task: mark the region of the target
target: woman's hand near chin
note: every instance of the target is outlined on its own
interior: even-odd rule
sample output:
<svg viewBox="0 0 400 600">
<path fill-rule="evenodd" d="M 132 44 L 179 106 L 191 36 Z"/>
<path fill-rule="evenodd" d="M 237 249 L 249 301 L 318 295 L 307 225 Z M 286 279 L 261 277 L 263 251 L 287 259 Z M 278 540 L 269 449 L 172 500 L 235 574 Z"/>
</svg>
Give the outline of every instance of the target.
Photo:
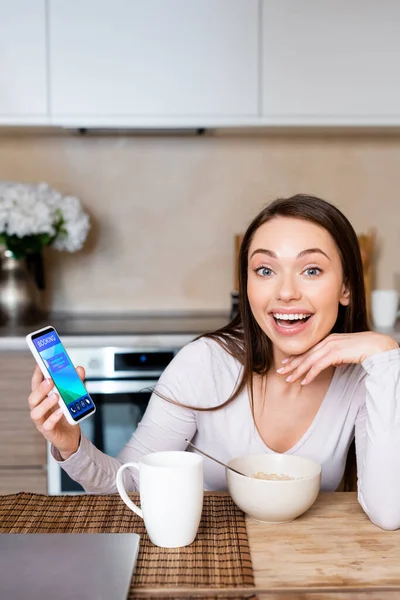
<svg viewBox="0 0 400 600">
<path fill-rule="evenodd" d="M 283 360 L 283 366 L 276 371 L 286 377 L 286 381 L 293 382 L 301 378 L 301 384 L 305 385 L 313 381 L 318 374 L 330 366 L 338 366 L 351 363 L 359 364 L 372 355 L 399 348 L 398 343 L 391 337 L 380 333 L 367 331 L 358 333 L 344 334 L 331 334 L 322 341 L 306 352 L 300 355 L 289 357 Z"/>
</svg>

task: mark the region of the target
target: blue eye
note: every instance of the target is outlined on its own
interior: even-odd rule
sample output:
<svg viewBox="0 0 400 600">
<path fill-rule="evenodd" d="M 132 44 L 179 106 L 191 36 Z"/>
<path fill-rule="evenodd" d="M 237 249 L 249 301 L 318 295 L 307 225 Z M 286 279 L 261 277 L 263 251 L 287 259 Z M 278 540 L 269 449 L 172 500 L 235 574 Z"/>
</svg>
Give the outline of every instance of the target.
<svg viewBox="0 0 400 600">
<path fill-rule="evenodd" d="M 310 267 L 306 269 L 305 269 L 304 273 L 308 275 L 310 277 L 316 277 L 321 274 L 322 270 L 320 268 L 316 267 Z"/>
<path fill-rule="evenodd" d="M 271 269 L 267 267 L 260 267 L 256 269 L 255 270 L 256 274 L 260 276 L 261 277 L 270 277 L 273 273 L 272 269 Z"/>
</svg>

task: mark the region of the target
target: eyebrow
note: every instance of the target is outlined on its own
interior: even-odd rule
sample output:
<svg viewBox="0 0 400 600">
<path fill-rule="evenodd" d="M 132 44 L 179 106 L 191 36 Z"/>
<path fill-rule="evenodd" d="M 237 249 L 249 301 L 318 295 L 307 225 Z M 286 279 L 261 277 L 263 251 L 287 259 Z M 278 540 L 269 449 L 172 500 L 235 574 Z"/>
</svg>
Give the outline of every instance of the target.
<svg viewBox="0 0 400 600">
<path fill-rule="evenodd" d="M 319 248 L 310 248 L 302 251 L 297 255 L 296 259 L 298 259 L 310 254 L 319 253 L 323 255 L 329 260 L 330 260 L 329 256 L 322 250 Z M 260 248 L 253 251 L 250 257 L 250 260 L 255 254 L 259 253 L 264 254 L 271 257 L 272 258 L 276 259 L 279 257 L 274 252 L 268 249 L 267 249 Z"/>
</svg>

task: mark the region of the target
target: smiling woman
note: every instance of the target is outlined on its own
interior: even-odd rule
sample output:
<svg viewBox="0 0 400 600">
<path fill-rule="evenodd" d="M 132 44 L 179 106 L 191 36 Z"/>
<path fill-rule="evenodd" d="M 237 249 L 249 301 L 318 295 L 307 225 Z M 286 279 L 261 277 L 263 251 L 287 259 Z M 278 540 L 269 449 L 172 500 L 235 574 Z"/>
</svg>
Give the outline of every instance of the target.
<svg viewBox="0 0 400 600">
<path fill-rule="evenodd" d="M 357 237 L 349 221 L 336 207 L 316 197 L 297 195 L 287 199 L 279 199 L 266 207 L 250 224 L 244 236 L 240 251 L 239 279 L 240 303 L 238 316 L 224 328 L 202 336 L 182 349 L 161 376 L 142 421 L 117 459 L 104 455 L 83 436 L 72 436 L 69 427 L 53 410 L 57 399 L 46 398 L 49 388 L 36 371 L 29 400 L 32 418 L 38 428 L 53 445 L 53 454 L 70 476 L 90 492 L 111 493 L 116 491 L 115 476 L 122 463 L 136 460 L 150 452 L 186 449 L 186 439 L 192 440 L 197 447 L 227 463 L 234 457 L 261 453 L 287 453 L 311 459 L 322 465 L 322 490 L 336 490 L 345 474 L 348 486 L 354 461 L 354 440 L 357 454 L 358 496 L 363 508 L 373 522 L 385 529 L 400 529 L 400 405 L 400 351 L 396 342 L 388 336 L 368 331 L 362 265 Z M 206 460 L 204 466 L 205 488 L 213 490 L 226 489 L 225 470 L 219 465 Z M 127 470 L 126 488 L 131 491 L 139 488 L 138 473 Z"/>
</svg>

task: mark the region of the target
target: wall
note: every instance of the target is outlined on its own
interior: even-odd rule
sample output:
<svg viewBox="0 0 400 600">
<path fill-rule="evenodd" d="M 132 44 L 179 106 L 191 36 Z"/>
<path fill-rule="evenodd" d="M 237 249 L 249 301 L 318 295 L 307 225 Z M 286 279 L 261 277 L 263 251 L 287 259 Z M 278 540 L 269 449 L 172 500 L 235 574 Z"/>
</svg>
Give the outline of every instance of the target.
<svg viewBox="0 0 400 600">
<path fill-rule="evenodd" d="M 92 229 L 84 250 L 72 255 L 49 250 L 45 253 L 48 284 L 46 304 L 53 309 L 81 312 L 116 311 L 200 311 L 227 310 L 230 303 L 229 296 L 233 281 L 233 236 L 244 229 L 249 221 L 266 202 L 278 196 L 302 192 L 316 194 L 334 203 L 345 212 L 359 234 L 373 226 L 377 228 L 379 246 L 376 261 L 376 285 L 391 288 L 396 282 L 400 268 L 397 263 L 400 249 L 400 205 L 397 197 L 400 187 L 400 134 L 340 132 L 333 133 L 282 133 L 255 135 L 166 136 L 100 135 L 3 133 L 0 137 L 0 179 L 28 182 L 45 181 L 65 193 L 79 196 L 92 217 Z"/>
</svg>

